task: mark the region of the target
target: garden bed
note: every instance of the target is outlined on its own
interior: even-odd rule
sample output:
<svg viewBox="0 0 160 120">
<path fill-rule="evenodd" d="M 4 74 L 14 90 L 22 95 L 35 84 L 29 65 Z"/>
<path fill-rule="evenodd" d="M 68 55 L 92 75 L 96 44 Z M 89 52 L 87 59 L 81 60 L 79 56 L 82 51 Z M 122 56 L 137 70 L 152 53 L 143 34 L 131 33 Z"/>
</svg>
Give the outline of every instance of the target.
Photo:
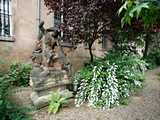
<svg viewBox="0 0 160 120">
<path fill-rule="evenodd" d="M 156 79 L 158 78 L 157 74 L 160 73 L 160 67 L 156 69 L 147 71 L 145 74 L 146 80 L 145 79 L 144 89 L 140 92 L 136 94 L 132 97 L 130 99 L 129 105 L 127 106 L 121 106 L 110 109 L 103 110 L 90 108 L 85 104 L 78 108 L 74 106 L 74 103 L 64 108 L 59 112 L 55 115 L 53 114 L 49 115 L 47 109 L 49 108 L 44 108 L 40 110 L 34 111 L 32 112 L 33 118 L 33 120 L 159 120 L 160 118 L 160 95 L 159 97 L 160 91 L 160 81 Z M 17 100 L 21 99 L 28 107 L 28 103 L 32 102 L 28 99 L 31 91 L 31 88 L 27 87 L 29 88 L 21 88 L 17 90 L 16 91 Z M 23 100 L 22 98 L 23 95 Z"/>
</svg>

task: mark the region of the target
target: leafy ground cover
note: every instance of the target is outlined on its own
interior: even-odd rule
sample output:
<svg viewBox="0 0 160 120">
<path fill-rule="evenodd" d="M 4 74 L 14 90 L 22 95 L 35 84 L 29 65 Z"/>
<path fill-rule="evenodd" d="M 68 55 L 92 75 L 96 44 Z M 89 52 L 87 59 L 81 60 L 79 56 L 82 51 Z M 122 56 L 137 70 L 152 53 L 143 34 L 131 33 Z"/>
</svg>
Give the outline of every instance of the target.
<svg viewBox="0 0 160 120">
<path fill-rule="evenodd" d="M 144 77 L 144 72 L 146 68 L 147 63 L 138 56 L 134 54 L 130 54 L 112 51 L 110 51 L 106 56 L 105 58 L 96 60 L 92 63 L 87 65 L 86 67 L 82 69 L 77 73 L 75 75 L 73 79 L 74 81 L 74 85 L 76 93 L 76 98 L 75 102 L 77 106 L 78 106 L 86 102 L 88 102 L 90 107 L 91 106 L 97 108 L 111 108 L 120 104 L 126 104 L 128 98 L 131 94 L 132 93 L 143 86 L 142 81 L 143 83 Z"/>
<path fill-rule="evenodd" d="M 11 64 L 10 67 L 8 74 L 9 77 L 12 81 L 12 85 L 17 86 L 29 86 L 29 82 L 30 72 L 32 68 L 33 67 L 29 64 L 27 64 L 15 62 Z"/>
<path fill-rule="evenodd" d="M 31 120 L 31 118 L 30 117 L 26 115 L 26 112 L 30 111 L 30 109 L 26 108 L 17 107 L 17 106 L 9 97 L 11 90 L 13 87 L 13 85 L 23 86 L 24 85 L 28 85 L 29 78 L 28 80 L 29 76 L 30 67 L 27 67 L 30 65 L 25 64 L 21 64 L 15 63 L 17 64 L 12 64 L 8 73 L 0 76 L 0 119 L 3 120 Z M 17 83 L 18 84 L 13 84 L 13 83 Z"/>
<path fill-rule="evenodd" d="M 12 88 L 10 83 L 11 81 L 8 76 L 2 76 L 4 77 L 0 77 L 0 116 L 1 120 L 31 120 L 31 118 L 26 115 L 26 112 L 30 109 L 24 108 L 17 107 L 17 105 L 11 100 L 9 98 L 10 89 Z"/>
</svg>

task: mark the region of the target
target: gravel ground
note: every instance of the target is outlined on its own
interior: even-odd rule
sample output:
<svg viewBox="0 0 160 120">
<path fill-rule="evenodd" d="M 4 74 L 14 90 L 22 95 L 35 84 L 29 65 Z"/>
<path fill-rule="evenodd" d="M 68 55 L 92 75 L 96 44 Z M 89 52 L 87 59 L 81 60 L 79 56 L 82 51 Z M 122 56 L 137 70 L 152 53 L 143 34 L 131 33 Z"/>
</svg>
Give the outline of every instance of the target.
<svg viewBox="0 0 160 120">
<path fill-rule="evenodd" d="M 47 112 L 47 108 L 42 109 L 33 113 L 33 120 L 160 120 L 160 80 L 157 79 L 157 74 L 160 74 L 160 68 L 159 68 L 152 70 L 148 71 L 145 73 L 146 79 L 144 87 L 144 89 L 140 92 L 132 97 L 131 98 L 129 105 L 116 107 L 112 109 L 106 110 L 98 110 L 96 109 L 90 108 L 84 105 L 84 106 L 77 108 L 73 104 L 66 108 L 63 108 L 58 114 L 54 115 L 49 115 Z M 32 91 L 30 89 L 26 91 L 28 92 Z M 25 102 L 26 104 L 31 103 L 29 102 Z"/>
</svg>

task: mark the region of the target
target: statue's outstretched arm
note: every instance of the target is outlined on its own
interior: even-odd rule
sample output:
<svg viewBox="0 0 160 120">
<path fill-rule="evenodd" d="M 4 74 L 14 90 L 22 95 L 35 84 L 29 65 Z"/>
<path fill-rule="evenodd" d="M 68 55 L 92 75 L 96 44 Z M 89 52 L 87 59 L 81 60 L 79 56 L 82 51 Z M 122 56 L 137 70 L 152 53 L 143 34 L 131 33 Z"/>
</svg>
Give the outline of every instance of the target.
<svg viewBox="0 0 160 120">
<path fill-rule="evenodd" d="M 38 35 L 38 40 L 41 40 L 43 36 L 44 35 L 46 30 L 45 31 L 44 25 L 44 21 L 42 21 L 42 23 L 41 21 L 39 25 L 40 33 Z"/>
<path fill-rule="evenodd" d="M 43 20 L 41 23 L 40 21 L 39 27 L 42 33 L 44 34 L 45 33 L 44 22 Z"/>
</svg>

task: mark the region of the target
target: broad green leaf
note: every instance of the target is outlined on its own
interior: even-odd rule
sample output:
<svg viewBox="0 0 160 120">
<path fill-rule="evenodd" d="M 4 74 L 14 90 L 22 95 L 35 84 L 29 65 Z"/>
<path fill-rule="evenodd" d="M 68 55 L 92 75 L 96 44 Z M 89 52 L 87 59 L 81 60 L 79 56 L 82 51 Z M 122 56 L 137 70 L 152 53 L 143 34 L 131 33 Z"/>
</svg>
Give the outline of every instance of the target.
<svg viewBox="0 0 160 120">
<path fill-rule="evenodd" d="M 51 97 L 51 100 L 55 101 L 59 101 L 60 97 L 61 97 L 59 93 L 58 92 L 54 92 Z"/>
<path fill-rule="evenodd" d="M 53 103 L 55 104 L 51 104 L 48 109 L 49 113 L 53 113 L 51 112 L 55 113 L 53 114 L 57 113 L 60 107 L 60 103 Z"/>
<path fill-rule="evenodd" d="M 138 4 L 131 10 L 130 15 L 133 15 L 136 11 L 136 17 L 138 18 L 139 17 L 141 12 L 142 12 L 142 9 L 147 8 L 145 9 L 149 9 L 149 3 L 147 1 L 146 3 L 142 3 Z"/>
<path fill-rule="evenodd" d="M 127 10 L 127 7 L 128 1 L 125 1 L 125 2 L 118 11 L 118 15 L 120 15 L 121 14 L 123 10 Z"/>
<path fill-rule="evenodd" d="M 3 101 L 4 100 L 0 100 L 0 105 L 2 105 Z"/>
</svg>

